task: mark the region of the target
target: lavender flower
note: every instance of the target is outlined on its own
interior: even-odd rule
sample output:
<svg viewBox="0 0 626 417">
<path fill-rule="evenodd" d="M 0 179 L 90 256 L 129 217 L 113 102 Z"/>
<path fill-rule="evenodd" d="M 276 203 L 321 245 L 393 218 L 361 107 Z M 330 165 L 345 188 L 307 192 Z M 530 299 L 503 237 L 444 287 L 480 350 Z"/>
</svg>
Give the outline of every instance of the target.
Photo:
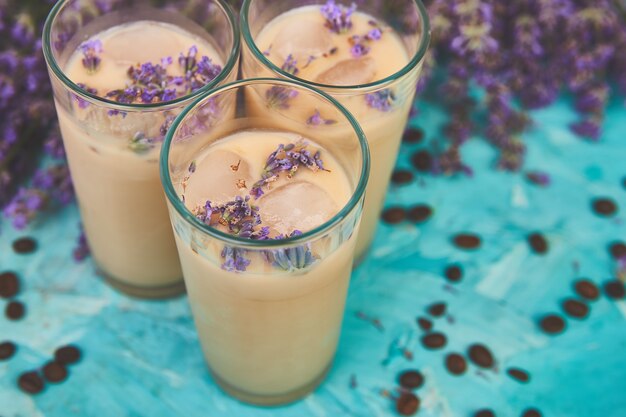
<svg viewBox="0 0 626 417">
<path fill-rule="evenodd" d="M 385 112 L 387 112 L 391 110 L 396 99 L 395 94 L 389 89 L 385 89 L 373 93 L 367 94 L 365 98 L 368 105 L 373 108 Z"/>
<path fill-rule="evenodd" d="M 79 236 L 77 240 L 77 246 L 73 250 L 72 256 L 76 262 L 80 262 L 87 258 L 90 253 L 90 249 L 82 225 L 80 227 L 80 232 Z"/>
<path fill-rule="evenodd" d="M 326 21 L 326 27 L 336 33 L 344 33 L 350 30 L 353 25 L 351 20 L 351 16 L 356 10 L 356 5 L 353 3 L 349 8 L 342 5 L 337 5 L 334 0 L 328 0 L 326 4 L 321 7 L 321 11 Z"/>
<path fill-rule="evenodd" d="M 309 125 L 315 126 L 324 125 L 331 125 L 337 123 L 337 121 L 332 119 L 324 119 L 321 115 L 320 110 L 316 109 L 314 114 L 308 118 L 306 123 Z"/>
<path fill-rule="evenodd" d="M 527 180 L 532 183 L 541 187 L 545 187 L 549 186 L 551 181 L 550 176 L 546 173 L 539 171 L 528 171 L 525 175 Z"/>
<path fill-rule="evenodd" d="M 283 86 L 275 85 L 266 91 L 267 106 L 271 109 L 288 109 L 290 106 L 289 102 L 293 99 L 298 96 L 298 92 L 296 90 L 288 88 Z"/>
<path fill-rule="evenodd" d="M 359 58 L 366 55 L 370 52 L 371 48 L 361 43 L 354 43 L 350 49 L 350 51 L 353 57 L 358 58 Z"/>
<path fill-rule="evenodd" d="M 73 95 L 74 98 L 78 104 L 79 108 L 84 109 L 88 107 L 89 106 L 89 102 L 77 95 Z M 89 87 L 83 83 L 77 83 L 77 86 L 88 93 L 96 95 L 97 94 L 97 90 L 93 88 Z"/>
<path fill-rule="evenodd" d="M 293 75 L 297 75 L 299 71 L 297 67 L 297 60 L 294 58 L 292 54 L 289 54 L 285 61 L 281 67 L 282 70 Z"/>
<path fill-rule="evenodd" d="M 316 257 L 312 254 L 310 244 L 306 244 L 290 248 L 267 251 L 266 256 L 269 262 L 271 262 L 274 266 L 282 269 L 286 271 L 290 271 L 300 269 L 304 269 L 310 266 L 316 261 Z M 301 231 L 295 229 L 288 237 L 290 238 L 302 235 Z M 280 235 L 274 239 L 279 240 L 286 238 L 284 236 Z"/>
<path fill-rule="evenodd" d="M 278 179 L 281 173 L 286 173 L 288 178 L 292 178 L 302 165 L 314 172 L 325 169 L 321 158 L 321 154 L 319 150 L 313 155 L 307 148 L 308 142 L 301 140 L 294 144 L 281 145 L 268 157 L 260 180 L 255 183 L 250 192 L 252 196 L 258 199 L 264 194 L 263 188 L 269 186 Z"/>
<path fill-rule="evenodd" d="M 158 140 L 152 138 L 146 137 L 143 132 L 137 132 L 129 141 L 128 148 L 134 152 L 140 154 L 145 153 L 149 151 L 155 147 Z"/>
<path fill-rule="evenodd" d="M 240 248 L 236 248 L 225 246 L 221 253 L 221 256 L 224 260 L 221 267 L 225 270 L 231 272 L 242 272 L 246 271 L 247 267 L 250 265 L 251 261 L 245 257 L 245 250 Z"/>
<path fill-rule="evenodd" d="M 82 63 L 85 68 L 91 73 L 96 72 L 99 68 L 102 59 L 98 56 L 103 52 L 102 41 L 95 39 L 84 42 L 79 48 L 83 55 Z"/>
</svg>

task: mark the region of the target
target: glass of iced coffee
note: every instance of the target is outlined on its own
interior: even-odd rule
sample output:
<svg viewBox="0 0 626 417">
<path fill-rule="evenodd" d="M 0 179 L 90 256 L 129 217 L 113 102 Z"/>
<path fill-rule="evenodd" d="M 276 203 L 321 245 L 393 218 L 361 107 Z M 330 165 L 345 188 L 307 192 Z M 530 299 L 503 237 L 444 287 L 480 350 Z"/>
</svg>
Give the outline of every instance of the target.
<svg viewBox="0 0 626 417">
<path fill-rule="evenodd" d="M 57 113 L 87 239 L 96 263 L 108 282 L 116 288 L 130 295 L 148 298 L 168 297 L 184 292 L 184 284 L 159 175 L 158 164 L 162 141 L 176 115 L 199 95 L 214 87 L 236 79 L 240 49 L 239 36 L 234 15 L 229 7 L 220 0 L 193 1 L 185 0 L 150 1 L 92 0 L 62 0 L 57 3 L 49 16 L 44 29 L 43 47 L 53 87 Z"/>
<path fill-rule="evenodd" d="M 353 260 L 369 168 L 369 152 L 363 132 L 350 114 L 330 96 L 297 82 L 272 79 L 252 79 L 227 85 L 205 95 L 177 118 L 165 141 L 161 158 L 161 174 L 196 327 L 209 369 L 219 385 L 238 399 L 255 404 L 276 405 L 297 400 L 315 388 L 326 375 L 336 351 Z"/>
<path fill-rule="evenodd" d="M 356 256 L 357 262 L 365 255 L 372 241 L 405 126 L 411 109 L 418 79 L 430 38 L 427 12 L 420 0 L 365 0 L 354 3 L 350 1 L 330 0 L 324 3 L 314 0 L 245 0 L 241 14 L 241 26 L 244 42 L 242 60 L 242 70 L 245 77 L 271 76 L 302 81 L 331 95 L 354 115 L 365 132 L 372 154 L 370 177 Z"/>
</svg>

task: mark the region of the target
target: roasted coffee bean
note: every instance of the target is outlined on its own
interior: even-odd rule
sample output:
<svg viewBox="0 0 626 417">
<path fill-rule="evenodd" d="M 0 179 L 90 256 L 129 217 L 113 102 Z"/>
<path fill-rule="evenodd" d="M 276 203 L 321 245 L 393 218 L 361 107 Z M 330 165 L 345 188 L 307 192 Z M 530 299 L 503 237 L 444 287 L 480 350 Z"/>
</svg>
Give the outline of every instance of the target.
<svg viewBox="0 0 626 417">
<path fill-rule="evenodd" d="M 565 313 L 572 318 L 583 319 L 587 317 L 589 313 L 589 307 L 584 303 L 578 300 L 574 299 L 568 299 L 563 302 L 562 307 Z"/>
<path fill-rule="evenodd" d="M 5 312 L 6 317 L 10 320 L 18 320 L 22 318 L 25 314 L 25 308 L 24 304 L 18 301 L 11 301 L 6 305 Z"/>
<path fill-rule="evenodd" d="M 461 233 L 453 236 L 453 241 L 456 246 L 461 249 L 471 250 L 479 248 L 481 245 L 481 241 L 480 237 L 474 234 L 468 233 Z"/>
<path fill-rule="evenodd" d="M 40 392 L 44 389 L 44 381 L 38 373 L 34 371 L 30 371 L 21 374 L 18 379 L 18 387 L 26 393 L 31 394 L 36 394 Z"/>
<path fill-rule="evenodd" d="M 623 242 L 618 241 L 611 243 L 609 247 L 609 252 L 613 258 L 617 260 L 618 259 L 626 257 L 626 244 Z"/>
<path fill-rule="evenodd" d="M 423 140 L 424 134 L 423 130 L 419 128 L 409 128 L 404 132 L 402 141 L 408 144 L 414 144 L 419 143 Z"/>
<path fill-rule="evenodd" d="M 587 300 L 593 301 L 598 299 L 600 295 L 600 291 L 598 287 L 591 281 L 586 279 L 582 279 L 574 282 L 574 289 L 577 294 L 583 298 Z"/>
<path fill-rule="evenodd" d="M 433 158 L 429 152 L 425 150 L 420 150 L 413 154 L 411 161 L 416 170 L 423 173 L 431 171 L 433 163 Z"/>
<path fill-rule="evenodd" d="M 621 281 L 617 280 L 611 280 L 604 283 L 603 288 L 605 293 L 608 298 L 613 299 L 623 299 L 626 294 L 626 290 L 624 285 Z"/>
<path fill-rule="evenodd" d="M 443 348 L 447 344 L 447 340 L 446 336 L 442 333 L 437 332 L 433 332 L 425 335 L 421 339 L 422 343 L 425 348 L 434 350 Z"/>
<path fill-rule="evenodd" d="M 390 224 L 396 224 L 400 223 L 404 221 L 406 217 L 406 212 L 403 208 L 399 207 L 391 207 L 384 210 L 382 214 L 382 218 L 385 223 Z"/>
<path fill-rule="evenodd" d="M 562 333 L 564 330 L 566 325 L 564 319 L 558 315 L 554 314 L 550 314 L 543 317 L 540 322 L 540 326 L 545 333 L 551 334 L 555 334 Z"/>
<path fill-rule="evenodd" d="M 14 241 L 12 246 L 14 251 L 19 254 L 29 254 L 35 251 L 37 247 L 37 241 L 30 237 L 23 237 Z"/>
<path fill-rule="evenodd" d="M 534 408 L 528 408 L 523 412 L 521 417 L 542 417 L 542 414 L 538 409 Z"/>
<path fill-rule="evenodd" d="M 506 372 L 512 378 L 518 381 L 518 382 L 525 383 L 529 382 L 530 378 L 530 375 L 525 371 L 521 369 L 517 368 L 508 368 Z"/>
<path fill-rule="evenodd" d="M 490 350 L 485 346 L 479 343 L 471 345 L 468 349 L 468 356 L 471 361 L 478 366 L 485 368 L 491 368 L 494 366 L 495 362 L 494 358 Z"/>
<path fill-rule="evenodd" d="M 432 316 L 435 317 L 440 317 L 444 315 L 446 311 L 446 303 L 442 302 L 438 302 L 440 303 L 435 303 L 431 305 L 427 308 L 428 313 Z"/>
<path fill-rule="evenodd" d="M 597 198 L 592 201 L 592 208 L 595 213 L 600 216 L 605 217 L 609 217 L 615 215 L 618 210 L 616 203 L 612 199 L 606 198 Z"/>
<path fill-rule="evenodd" d="M 446 356 L 445 361 L 446 368 L 448 372 L 454 375 L 461 375 L 465 373 L 467 368 L 467 362 L 463 356 L 459 354 L 455 353 L 451 353 Z"/>
<path fill-rule="evenodd" d="M 7 341 L 0 343 L 0 360 L 7 360 L 11 358 L 15 353 L 17 349 L 16 345 L 13 342 Z"/>
<path fill-rule="evenodd" d="M 400 169 L 395 171 L 394 171 L 391 178 L 392 183 L 396 184 L 397 185 L 401 185 L 410 183 L 413 179 L 414 177 L 412 172 L 407 170 Z"/>
<path fill-rule="evenodd" d="M 417 319 L 417 323 L 420 328 L 424 331 L 428 332 L 429 331 L 433 328 L 433 324 L 432 321 L 426 318 L 422 317 L 418 317 Z"/>
<path fill-rule="evenodd" d="M 432 215 L 433 211 L 431 207 L 427 205 L 419 204 L 421 205 L 416 205 L 410 208 L 407 212 L 407 219 L 414 223 L 422 223 L 428 220 Z"/>
<path fill-rule="evenodd" d="M 532 250 L 537 254 L 544 254 L 548 252 L 549 247 L 548 242 L 542 234 L 538 233 L 534 233 L 528 236 L 528 242 Z"/>
<path fill-rule="evenodd" d="M 411 416 L 415 414 L 419 410 L 420 402 L 419 397 L 412 393 L 402 393 L 396 400 L 396 409 L 399 414 L 403 416 Z"/>
<path fill-rule="evenodd" d="M 424 382 L 424 377 L 422 373 L 418 370 L 407 370 L 402 372 L 399 376 L 398 380 L 401 386 L 404 388 L 412 390 L 420 388 Z"/>
<path fill-rule="evenodd" d="M 19 280 L 17 275 L 13 272 L 4 272 L 0 274 L 0 298 L 11 298 L 18 294 L 19 290 Z"/>
<path fill-rule="evenodd" d="M 445 276 L 449 282 L 458 282 L 462 279 L 463 273 L 462 268 L 458 265 L 451 265 L 447 266 L 444 272 Z"/>
<path fill-rule="evenodd" d="M 474 417 L 496 417 L 495 413 L 490 409 L 482 409 L 480 410 L 479 410 L 474 413 Z"/>
<path fill-rule="evenodd" d="M 55 361 L 63 365 L 68 365 L 73 364 L 77 362 L 81 359 L 82 354 L 79 348 L 73 345 L 69 345 L 58 348 L 54 354 Z"/>
<path fill-rule="evenodd" d="M 64 381 L 67 378 L 68 374 L 67 370 L 65 366 L 55 361 L 49 361 L 43 368 L 43 374 L 45 379 L 49 382 L 56 383 Z"/>
</svg>

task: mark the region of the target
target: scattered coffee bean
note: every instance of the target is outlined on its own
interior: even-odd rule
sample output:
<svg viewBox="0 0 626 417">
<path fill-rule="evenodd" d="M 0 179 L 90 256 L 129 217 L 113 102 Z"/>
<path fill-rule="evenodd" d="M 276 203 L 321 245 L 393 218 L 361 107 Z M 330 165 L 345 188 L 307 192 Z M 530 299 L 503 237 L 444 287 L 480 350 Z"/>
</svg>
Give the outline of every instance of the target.
<svg viewBox="0 0 626 417">
<path fill-rule="evenodd" d="M 445 364 L 448 372 L 454 375 L 461 375 L 465 373 L 467 368 L 467 362 L 463 356 L 459 354 L 455 353 L 451 353 L 446 356 L 445 360 Z"/>
<path fill-rule="evenodd" d="M 476 249 L 481 246 L 481 241 L 480 237 L 474 234 L 466 233 L 461 233 L 454 236 L 453 239 L 454 244 L 459 248 L 469 250 Z"/>
<path fill-rule="evenodd" d="M 54 354 L 55 361 L 63 365 L 68 365 L 73 364 L 77 362 L 81 359 L 81 352 L 79 348 L 73 345 L 69 345 L 58 348 Z"/>
<path fill-rule="evenodd" d="M 18 379 L 18 387 L 23 391 L 30 394 L 36 394 L 40 392 L 44 389 L 44 381 L 38 373 L 34 371 L 30 371 L 21 374 Z"/>
<path fill-rule="evenodd" d="M 420 371 L 416 370 L 406 370 L 400 374 L 398 379 L 399 383 L 402 387 L 407 389 L 414 390 L 419 388 L 423 385 L 424 381 L 424 376 Z"/>
<path fill-rule="evenodd" d="M 621 281 L 617 280 L 611 280 L 604 283 L 603 288 L 605 293 L 608 298 L 613 299 L 623 299 L 626 295 L 626 290 L 624 285 Z"/>
<path fill-rule="evenodd" d="M 495 413 L 490 409 L 482 409 L 475 412 L 474 417 L 496 417 Z"/>
<path fill-rule="evenodd" d="M 417 323 L 420 328 L 424 331 L 428 332 L 429 331 L 433 328 L 433 323 L 429 319 L 421 317 L 420 317 L 418 318 L 417 319 Z"/>
<path fill-rule="evenodd" d="M 581 297 L 587 300 L 593 301 L 598 299 L 600 295 L 599 289 L 592 281 L 585 279 L 580 279 L 574 283 L 574 289 L 577 294 Z"/>
<path fill-rule="evenodd" d="M 544 254 L 548 252 L 549 246 L 548 242 L 542 234 L 538 233 L 533 233 L 528 236 L 528 242 L 532 250 L 537 254 Z"/>
<path fill-rule="evenodd" d="M 383 221 L 389 224 L 396 224 L 400 223 L 404 221 L 406 217 L 406 212 L 403 208 L 399 207 L 392 207 L 384 210 L 382 216 Z"/>
<path fill-rule="evenodd" d="M 427 308 L 427 311 L 431 316 L 436 317 L 440 317 L 444 315 L 446 311 L 446 303 L 442 302 L 438 302 L 440 303 L 435 303 L 431 305 Z"/>
<path fill-rule="evenodd" d="M 0 343 L 0 360 L 7 360 L 11 358 L 15 353 L 17 348 L 15 344 L 14 343 L 9 341 L 5 341 L 5 342 Z"/>
<path fill-rule="evenodd" d="M 409 393 L 403 393 L 397 398 L 396 403 L 396 409 L 399 414 L 403 416 L 410 416 L 414 415 L 418 411 L 420 404 L 420 399 L 415 394 Z"/>
<path fill-rule="evenodd" d="M 534 408 L 528 408 L 523 412 L 521 417 L 542 417 L 542 414 L 538 409 Z"/>
<path fill-rule="evenodd" d="M 474 344 L 469 347 L 468 352 L 468 356 L 471 361 L 478 366 L 485 368 L 492 368 L 495 362 L 492 354 L 490 350 L 485 346 L 481 344 Z"/>
<path fill-rule="evenodd" d="M 35 251 L 37 247 L 37 242 L 33 238 L 27 237 L 23 237 L 14 241 L 12 245 L 15 252 L 19 254 L 29 254 Z"/>
<path fill-rule="evenodd" d="M 513 379 L 517 380 L 518 382 L 525 383 L 529 382 L 530 378 L 530 375 L 525 371 L 521 369 L 517 368 L 508 368 L 506 372 Z"/>
<path fill-rule="evenodd" d="M 432 168 L 433 163 L 433 159 L 431 155 L 428 151 L 424 150 L 420 150 L 412 155 L 411 160 L 413 165 L 418 172 L 429 172 Z"/>
<path fill-rule="evenodd" d="M 540 322 L 540 326 L 545 333 L 552 334 L 556 334 L 561 333 L 564 331 L 566 324 L 564 320 L 561 316 L 554 314 L 550 314 L 543 317 Z"/>
<path fill-rule="evenodd" d="M 451 282 L 459 282 L 463 276 L 463 272 L 460 266 L 454 264 L 452 265 L 447 266 L 444 272 L 446 278 Z"/>
<path fill-rule="evenodd" d="M 425 348 L 434 350 L 443 348 L 447 344 L 447 340 L 446 336 L 442 333 L 437 332 L 433 332 L 425 335 L 421 339 L 422 343 Z"/>
<path fill-rule="evenodd" d="M 0 297 L 5 298 L 11 298 L 18 294 L 19 290 L 19 282 L 18 278 L 16 274 L 12 272 L 4 272 L 0 274 Z"/>
<path fill-rule="evenodd" d="M 613 216 L 618 210 L 616 203 L 612 199 L 606 198 L 597 198 L 592 201 L 592 208 L 595 213 L 600 216 L 607 217 Z"/>
<path fill-rule="evenodd" d="M 583 319 L 587 317 L 589 313 L 589 307 L 584 303 L 578 300 L 574 299 L 568 299 L 563 302 L 562 307 L 565 313 L 572 318 Z"/>
<path fill-rule="evenodd" d="M 399 185 L 410 183 L 413 179 L 413 173 L 410 171 L 401 169 L 393 172 L 391 179 L 391 180 L 394 184 Z"/>
<path fill-rule="evenodd" d="M 5 314 L 8 319 L 13 320 L 18 320 L 22 318 L 25 314 L 25 308 L 24 304 L 18 301 L 12 301 L 7 304 L 5 310 Z"/>
<path fill-rule="evenodd" d="M 411 208 L 407 211 L 407 219 L 412 222 L 417 223 L 421 223 L 427 221 L 432 215 L 433 211 L 431 207 L 427 205 L 419 204 L 421 205 L 416 205 Z"/>
<path fill-rule="evenodd" d="M 64 381 L 68 377 L 68 372 L 64 365 L 54 361 L 49 361 L 43 368 L 43 374 L 45 379 L 49 382 L 55 383 Z"/>
<path fill-rule="evenodd" d="M 419 143 L 423 140 L 424 134 L 423 130 L 419 128 L 409 128 L 404 132 L 402 141 L 406 143 L 413 144 Z"/>
<path fill-rule="evenodd" d="M 626 257 L 626 245 L 625 243 L 620 241 L 616 241 L 616 242 L 611 243 L 609 247 L 609 251 L 612 257 L 617 260 L 617 259 L 621 258 Z"/>
</svg>

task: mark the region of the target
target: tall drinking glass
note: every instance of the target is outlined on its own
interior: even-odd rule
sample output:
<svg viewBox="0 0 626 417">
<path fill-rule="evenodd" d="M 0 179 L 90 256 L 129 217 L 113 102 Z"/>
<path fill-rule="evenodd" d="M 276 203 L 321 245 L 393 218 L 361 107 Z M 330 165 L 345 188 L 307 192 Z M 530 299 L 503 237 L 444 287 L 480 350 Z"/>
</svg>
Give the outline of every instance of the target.
<svg viewBox="0 0 626 417">
<path fill-rule="evenodd" d="M 240 40 L 234 13 L 222 0 L 132 0 L 61 0 L 55 5 L 44 26 L 43 47 L 53 88 L 58 117 L 86 236 L 95 261 L 107 281 L 116 288 L 130 295 L 148 298 L 169 297 L 185 291 L 182 274 L 159 177 L 158 160 L 164 136 L 176 115 L 197 97 L 210 89 L 236 79 L 240 49 Z"/>
<path fill-rule="evenodd" d="M 256 404 L 273 405 L 294 401 L 314 389 L 327 374 L 337 347 L 369 169 L 369 152 L 363 133 L 354 118 L 333 98 L 301 83 L 271 79 L 252 79 L 229 84 L 203 96 L 177 118 L 165 141 L 161 158 L 161 174 L 194 319 L 208 367 L 219 385 L 236 398 Z M 249 109 L 250 97 L 257 97 L 265 105 Z M 319 116 L 333 122 L 316 126 L 310 118 Z"/>
<path fill-rule="evenodd" d="M 372 241 L 401 140 L 413 101 L 419 74 L 424 60 L 430 37 L 427 12 L 420 0 L 364 0 L 355 2 L 347 1 L 345 7 L 332 0 L 324 4 L 317 0 L 245 0 L 240 15 L 244 43 L 242 55 L 242 70 L 245 77 L 271 76 L 286 79 L 298 80 L 328 93 L 352 113 L 363 128 L 371 150 L 371 172 L 364 209 L 363 220 L 357 246 L 356 258 L 358 263 L 364 256 Z"/>
</svg>

